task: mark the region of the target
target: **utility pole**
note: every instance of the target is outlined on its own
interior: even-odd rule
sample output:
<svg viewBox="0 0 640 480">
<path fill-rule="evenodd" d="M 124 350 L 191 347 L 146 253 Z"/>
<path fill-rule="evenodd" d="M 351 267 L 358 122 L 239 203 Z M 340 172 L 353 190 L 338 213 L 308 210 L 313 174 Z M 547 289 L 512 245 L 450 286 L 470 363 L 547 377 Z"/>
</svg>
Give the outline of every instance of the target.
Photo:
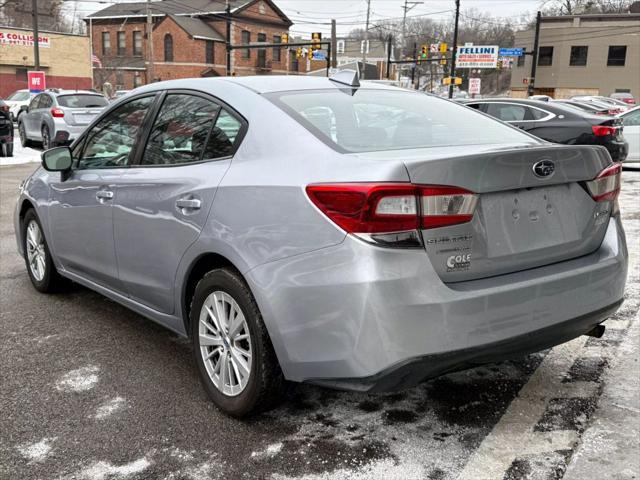
<svg viewBox="0 0 640 480">
<path fill-rule="evenodd" d="M 146 21 L 147 43 L 147 83 L 153 83 L 155 78 L 154 65 L 153 33 L 153 23 L 151 5 L 150 0 L 147 0 L 146 9 L 146 14 L 147 18 Z"/>
<path fill-rule="evenodd" d="M 225 17 L 226 15 L 226 75 L 229 76 L 231 75 L 231 9 L 230 5 L 229 0 L 226 0 Z"/>
<path fill-rule="evenodd" d="M 390 77 L 391 56 L 392 44 L 392 36 L 390 33 L 387 38 L 387 48 L 386 46 L 387 52 L 386 73 L 386 78 L 389 79 Z"/>
<path fill-rule="evenodd" d="M 37 0 L 32 0 L 32 18 L 33 26 L 34 48 L 34 67 L 36 71 L 40 70 L 39 44 L 38 18 L 37 4 Z"/>
<path fill-rule="evenodd" d="M 331 23 L 331 67 L 333 68 L 337 68 L 337 41 L 336 24 L 336 20 L 332 18 Z"/>
<path fill-rule="evenodd" d="M 365 37 L 364 44 L 362 50 L 363 54 L 362 59 L 363 66 L 363 70 L 360 74 L 360 78 L 365 80 L 366 76 L 366 56 L 369 43 L 369 30 L 370 10 L 370 6 L 371 0 L 367 0 L 367 13 L 366 18 Z"/>
<path fill-rule="evenodd" d="M 455 14 L 454 36 L 453 40 L 452 51 L 450 76 L 451 82 L 449 88 L 448 98 L 451 99 L 453 96 L 455 72 L 456 60 L 457 53 L 458 31 L 459 22 L 460 4 L 460 0 L 455 0 L 456 9 Z"/>
<path fill-rule="evenodd" d="M 406 41 L 406 20 L 407 12 L 409 11 L 418 5 L 425 2 L 419 1 L 410 1 L 406 0 L 403 7 L 403 15 L 402 30 L 401 41 L 400 56 L 400 60 L 403 60 L 405 57 L 405 48 L 404 48 Z"/>
<path fill-rule="evenodd" d="M 412 69 L 412 73 L 411 78 L 412 87 L 414 87 L 415 78 L 415 74 L 417 69 L 417 42 L 414 42 L 413 53 L 413 57 L 414 61 Z"/>
<path fill-rule="evenodd" d="M 536 20 L 536 26 L 535 30 L 534 45 L 532 54 L 531 77 L 528 84 L 528 95 L 530 96 L 534 94 L 535 82 L 536 70 L 538 58 L 539 41 L 539 37 L 541 20 L 541 12 L 538 10 Z"/>
</svg>

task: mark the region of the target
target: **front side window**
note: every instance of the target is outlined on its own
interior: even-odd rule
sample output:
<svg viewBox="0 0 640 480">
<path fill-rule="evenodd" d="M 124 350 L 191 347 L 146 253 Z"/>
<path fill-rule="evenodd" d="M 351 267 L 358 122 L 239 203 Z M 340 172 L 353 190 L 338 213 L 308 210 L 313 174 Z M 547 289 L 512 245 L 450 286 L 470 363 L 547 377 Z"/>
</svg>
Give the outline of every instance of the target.
<svg viewBox="0 0 640 480">
<path fill-rule="evenodd" d="M 572 46 L 570 54 L 570 66 L 586 66 L 587 64 L 588 46 Z"/>
<path fill-rule="evenodd" d="M 237 134 L 233 127 L 233 121 L 240 125 L 236 119 L 220 109 L 216 103 L 198 96 L 183 94 L 169 94 L 166 98 L 153 125 L 141 163 L 143 165 L 178 165 L 196 162 L 203 160 L 223 157 L 231 154 Z"/>
<path fill-rule="evenodd" d="M 110 33 L 108 32 L 102 32 L 102 51 L 103 55 L 109 55 L 111 54 Z"/>
<path fill-rule="evenodd" d="M 640 126 L 640 108 L 639 110 L 635 110 L 626 114 L 622 116 L 624 126 Z"/>
<path fill-rule="evenodd" d="M 125 167 L 130 164 L 139 132 L 142 127 L 147 112 L 154 100 L 154 96 L 150 96 L 130 101 L 118 107 L 97 123 L 86 136 L 84 143 L 85 148 L 78 163 L 78 169 Z"/>
<path fill-rule="evenodd" d="M 539 47 L 538 66 L 551 66 L 553 59 L 553 53 L 554 47 L 550 46 Z"/>
<path fill-rule="evenodd" d="M 425 94 L 410 92 L 360 88 L 353 93 L 350 89 L 341 90 L 335 89 L 283 92 L 273 93 L 264 95 L 317 137 L 339 151 L 360 152 L 448 146 L 515 143 L 535 144 L 536 140 L 524 134 L 464 106 Z"/>
<path fill-rule="evenodd" d="M 171 35 L 170 34 L 166 34 L 164 38 L 164 58 L 165 62 L 173 62 L 174 57 L 173 54 L 173 39 Z"/>
<path fill-rule="evenodd" d="M 36 96 L 31 100 L 31 101 L 29 105 L 29 110 L 31 111 L 35 109 L 39 108 L 39 105 L 44 95 L 45 94 L 41 94 Z"/>
<path fill-rule="evenodd" d="M 625 66 L 627 46 L 609 46 L 608 53 L 607 66 Z"/>
<path fill-rule="evenodd" d="M 242 31 L 241 34 L 241 43 L 244 44 L 249 44 L 251 40 L 251 35 L 249 31 Z M 242 50 L 242 59 L 246 59 L 250 58 L 250 49 L 247 48 Z"/>
<path fill-rule="evenodd" d="M 43 94 L 41 99 L 38 105 L 38 108 L 49 108 L 53 106 L 53 101 L 51 97 L 49 95 Z"/>
<path fill-rule="evenodd" d="M 141 56 L 142 54 L 142 32 L 140 31 L 134 31 L 133 34 L 133 55 L 136 56 Z"/>
<path fill-rule="evenodd" d="M 117 55 L 120 56 L 124 56 L 126 53 L 126 33 L 124 32 L 118 32 L 117 35 Z"/>
</svg>

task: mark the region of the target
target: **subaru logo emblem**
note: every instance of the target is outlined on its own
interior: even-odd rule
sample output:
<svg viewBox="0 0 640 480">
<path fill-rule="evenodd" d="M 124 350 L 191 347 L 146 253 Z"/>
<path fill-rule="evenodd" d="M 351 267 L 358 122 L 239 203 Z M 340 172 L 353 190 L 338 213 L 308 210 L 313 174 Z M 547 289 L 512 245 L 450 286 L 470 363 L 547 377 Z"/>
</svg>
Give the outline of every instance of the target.
<svg viewBox="0 0 640 480">
<path fill-rule="evenodd" d="M 550 160 L 543 160 L 538 162 L 533 165 L 533 171 L 536 176 L 542 178 L 548 177 L 554 174 L 555 168 L 555 164 Z"/>
</svg>

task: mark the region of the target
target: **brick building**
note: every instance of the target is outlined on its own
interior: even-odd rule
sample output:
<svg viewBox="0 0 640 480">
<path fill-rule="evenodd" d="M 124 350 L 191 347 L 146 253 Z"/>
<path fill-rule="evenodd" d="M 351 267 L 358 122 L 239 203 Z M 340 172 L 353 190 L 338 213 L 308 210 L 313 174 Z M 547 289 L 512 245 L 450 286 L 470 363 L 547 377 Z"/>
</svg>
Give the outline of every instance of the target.
<svg viewBox="0 0 640 480">
<path fill-rule="evenodd" d="M 159 80 L 226 75 L 226 46 L 227 18 L 224 0 L 163 0 L 150 3 L 153 25 L 151 37 L 153 42 L 153 78 Z M 114 4 L 87 17 L 92 39 L 93 53 L 100 59 L 101 65 L 94 65 L 95 86 L 100 89 L 106 81 L 118 89 L 130 89 L 150 82 L 146 32 L 147 2 Z M 278 43 L 293 23 L 271 0 L 230 0 L 231 45 L 259 42 Z M 289 70 L 288 48 L 234 49 L 231 53 L 231 75 L 286 74 Z"/>
<path fill-rule="evenodd" d="M 90 45 L 88 36 L 76 35 L 46 31 L 40 31 L 39 51 L 40 55 L 40 69 L 45 72 L 48 87 L 54 87 L 68 89 L 85 89 L 90 88 L 92 83 L 91 76 Z M 34 70 L 34 54 L 32 30 L 0 26 L 0 98 L 5 98 L 16 90 L 27 88 L 27 71 Z"/>
</svg>

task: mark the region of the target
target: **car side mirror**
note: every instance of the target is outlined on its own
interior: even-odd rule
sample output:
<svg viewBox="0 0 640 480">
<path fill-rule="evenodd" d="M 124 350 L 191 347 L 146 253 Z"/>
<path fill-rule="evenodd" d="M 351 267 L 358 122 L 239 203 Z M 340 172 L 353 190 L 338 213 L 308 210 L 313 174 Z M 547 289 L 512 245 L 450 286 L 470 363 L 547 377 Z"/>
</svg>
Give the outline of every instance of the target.
<svg viewBox="0 0 640 480">
<path fill-rule="evenodd" d="M 72 165 L 73 160 L 71 150 L 68 146 L 62 146 L 58 147 L 52 148 L 42 153 L 41 157 L 42 159 L 42 165 L 45 170 L 55 172 L 65 172 L 70 170 Z"/>
</svg>

